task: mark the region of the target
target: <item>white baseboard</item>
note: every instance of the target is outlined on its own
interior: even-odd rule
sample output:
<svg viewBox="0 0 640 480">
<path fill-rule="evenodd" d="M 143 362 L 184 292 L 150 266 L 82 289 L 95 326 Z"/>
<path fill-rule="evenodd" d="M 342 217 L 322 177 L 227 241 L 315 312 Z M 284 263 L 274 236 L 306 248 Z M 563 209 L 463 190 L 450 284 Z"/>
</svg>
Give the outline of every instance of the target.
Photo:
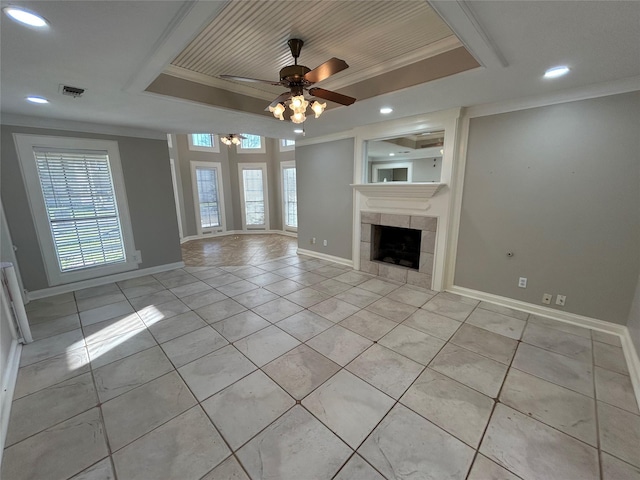
<svg viewBox="0 0 640 480">
<path fill-rule="evenodd" d="M 298 248 L 297 253 L 301 255 L 304 255 L 320 259 L 329 261 L 350 267 L 353 267 L 353 262 L 352 260 L 334 256 L 322 253 L 304 249 Z"/>
<path fill-rule="evenodd" d="M 184 267 L 184 262 L 183 261 L 151 267 L 92 279 L 57 286 L 34 291 L 29 291 L 27 297 L 29 300 L 33 300 L 52 296 L 82 289 L 130 279 Z"/>
<path fill-rule="evenodd" d="M 232 235 L 264 234 L 275 234 L 297 238 L 297 233 L 288 231 L 278 230 L 233 230 L 229 231 L 215 233 L 211 233 L 198 235 L 194 235 L 183 237 L 180 241 L 181 245 L 189 241 L 210 238 L 222 237 Z"/>
<path fill-rule="evenodd" d="M 640 409 L 640 358 L 626 326 L 558 310 L 488 293 L 453 285 L 445 290 L 449 292 L 511 308 L 529 313 L 546 317 L 558 321 L 620 336 L 623 352 L 626 360 L 636 399 Z"/>
<path fill-rule="evenodd" d="M 2 384 L 0 392 L 0 465 L 1 467 L 2 457 L 1 452 L 3 452 L 7 434 L 14 391 L 17 379 L 20 361 L 20 357 L 22 346 L 14 339 L 11 345 L 9 354 L 7 358 L 6 371 L 3 373 Z"/>
</svg>

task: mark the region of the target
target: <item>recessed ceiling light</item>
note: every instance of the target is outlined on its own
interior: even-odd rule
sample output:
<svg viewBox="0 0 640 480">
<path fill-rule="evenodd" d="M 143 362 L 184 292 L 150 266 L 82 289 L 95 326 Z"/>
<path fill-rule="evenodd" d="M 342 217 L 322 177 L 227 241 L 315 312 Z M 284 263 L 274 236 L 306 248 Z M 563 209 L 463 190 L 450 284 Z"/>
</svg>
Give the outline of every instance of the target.
<svg viewBox="0 0 640 480">
<path fill-rule="evenodd" d="M 299 134 L 303 133 L 303 129 L 294 129 L 294 133 Z"/>
<path fill-rule="evenodd" d="M 389 156 L 395 156 L 395 153 L 389 153 Z"/>
<path fill-rule="evenodd" d="M 9 17 L 18 22 L 28 26 L 37 27 L 44 27 L 48 25 L 48 22 L 42 17 L 34 13 L 24 9 L 16 7 L 6 7 L 2 9 Z"/>
<path fill-rule="evenodd" d="M 46 104 L 50 102 L 45 98 L 37 96 L 29 96 L 25 98 L 30 102 L 38 104 Z"/>
<path fill-rule="evenodd" d="M 567 74 L 570 70 L 569 67 L 565 66 L 556 66 L 545 71 L 544 78 L 557 78 Z"/>
<path fill-rule="evenodd" d="M 394 111 L 393 110 L 393 109 L 389 107 L 384 107 L 380 109 L 380 113 L 383 114 L 389 114 Z"/>
</svg>

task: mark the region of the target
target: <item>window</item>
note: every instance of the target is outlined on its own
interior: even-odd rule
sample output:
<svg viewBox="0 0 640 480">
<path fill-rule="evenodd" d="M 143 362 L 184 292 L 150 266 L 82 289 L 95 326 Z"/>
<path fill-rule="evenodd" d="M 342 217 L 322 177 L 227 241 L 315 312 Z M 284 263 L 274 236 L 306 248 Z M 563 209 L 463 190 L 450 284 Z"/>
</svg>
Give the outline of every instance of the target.
<svg viewBox="0 0 640 480">
<path fill-rule="evenodd" d="M 213 231 L 224 231 L 225 227 L 225 222 L 221 176 L 221 164 L 210 162 L 191 162 L 192 177 L 194 196 L 194 202 L 198 234 L 209 233 Z"/>
<path fill-rule="evenodd" d="M 196 133 L 188 135 L 189 150 L 194 151 L 210 152 L 214 153 L 218 153 L 220 152 L 218 140 L 216 135 L 208 133 Z"/>
<path fill-rule="evenodd" d="M 117 142 L 59 137 L 48 137 L 16 134 L 15 139 L 48 279 L 50 285 L 58 285 L 121 272 L 137 268 L 137 259 L 129 217 Z"/>
<path fill-rule="evenodd" d="M 241 192 L 243 229 L 268 229 L 269 221 L 268 215 L 267 172 L 265 163 L 258 164 L 239 164 L 239 172 Z"/>
<path fill-rule="evenodd" d="M 295 162 L 281 162 L 282 178 L 283 213 L 283 230 L 297 230 L 297 201 L 296 178 L 296 173 Z"/>
<path fill-rule="evenodd" d="M 244 137 L 241 141 L 240 145 L 237 146 L 237 153 L 265 153 L 266 151 L 263 137 L 258 135 L 246 134 L 240 134 Z"/>
<path fill-rule="evenodd" d="M 289 151 L 293 151 L 295 148 L 295 140 L 285 139 L 280 139 L 280 152 Z"/>
</svg>

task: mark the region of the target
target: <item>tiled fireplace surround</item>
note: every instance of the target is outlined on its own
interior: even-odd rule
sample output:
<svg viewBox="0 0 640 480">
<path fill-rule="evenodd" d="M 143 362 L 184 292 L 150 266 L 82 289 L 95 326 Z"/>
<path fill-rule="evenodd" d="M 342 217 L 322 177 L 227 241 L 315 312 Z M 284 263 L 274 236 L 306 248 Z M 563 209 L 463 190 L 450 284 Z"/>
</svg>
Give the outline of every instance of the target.
<svg viewBox="0 0 640 480">
<path fill-rule="evenodd" d="M 437 230 L 437 217 L 392 214 L 361 211 L 360 270 L 369 273 L 393 280 L 421 287 L 430 289 L 432 285 L 435 245 Z M 408 268 L 371 260 L 373 225 L 379 225 L 414 229 L 422 231 L 419 265 L 419 271 Z"/>
</svg>

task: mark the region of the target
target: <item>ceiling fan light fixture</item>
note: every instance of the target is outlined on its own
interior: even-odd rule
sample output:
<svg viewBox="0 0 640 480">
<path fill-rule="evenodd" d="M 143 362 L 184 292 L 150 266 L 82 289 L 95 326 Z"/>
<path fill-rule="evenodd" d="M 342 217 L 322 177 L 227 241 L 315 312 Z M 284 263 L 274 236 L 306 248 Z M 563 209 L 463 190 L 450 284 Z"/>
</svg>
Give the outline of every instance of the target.
<svg viewBox="0 0 640 480">
<path fill-rule="evenodd" d="M 231 142 L 235 145 L 240 145 L 241 142 L 239 138 L 234 136 L 233 138 L 232 136 Z"/>
<path fill-rule="evenodd" d="M 308 105 L 308 101 L 304 97 L 303 95 L 292 96 L 289 107 L 295 114 L 299 113 L 304 114 L 305 111 Z"/>
<path fill-rule="evenodd" d="M 316 100 L 312 105 L 311 108 L 315 114 L 315 118 L 319 118 L 322 113 L 323 113 L 326 107 L 326 101 L 325 103 L 321 103 Z"/>
<path fill-rule="evenodd" d="M 298 112 L 294 113 L 291 117 L 291 121 L 296 124 L 298 124 L 302 123 L 306 120 L 306 116 L 303 110 L 302 112 Z"/>
<path fill-rule="evenodd" d="M 285 105 L 281 103 L 278 103 L 275 107 L 269 106 L 269 110 L 272 114 L 273 112 L 274 117 L 282 121 L 284 120 L 284 116 L 283 115 L 286 109 Z"/>
<path fill-rule="evenodd" d="M 222 136 L 224 137 L 221 137 L 221 142 L 226 145 L 229 146 L 230 146 L 232 142 L 230 138 L 226 136 Z"/>
</svg>

